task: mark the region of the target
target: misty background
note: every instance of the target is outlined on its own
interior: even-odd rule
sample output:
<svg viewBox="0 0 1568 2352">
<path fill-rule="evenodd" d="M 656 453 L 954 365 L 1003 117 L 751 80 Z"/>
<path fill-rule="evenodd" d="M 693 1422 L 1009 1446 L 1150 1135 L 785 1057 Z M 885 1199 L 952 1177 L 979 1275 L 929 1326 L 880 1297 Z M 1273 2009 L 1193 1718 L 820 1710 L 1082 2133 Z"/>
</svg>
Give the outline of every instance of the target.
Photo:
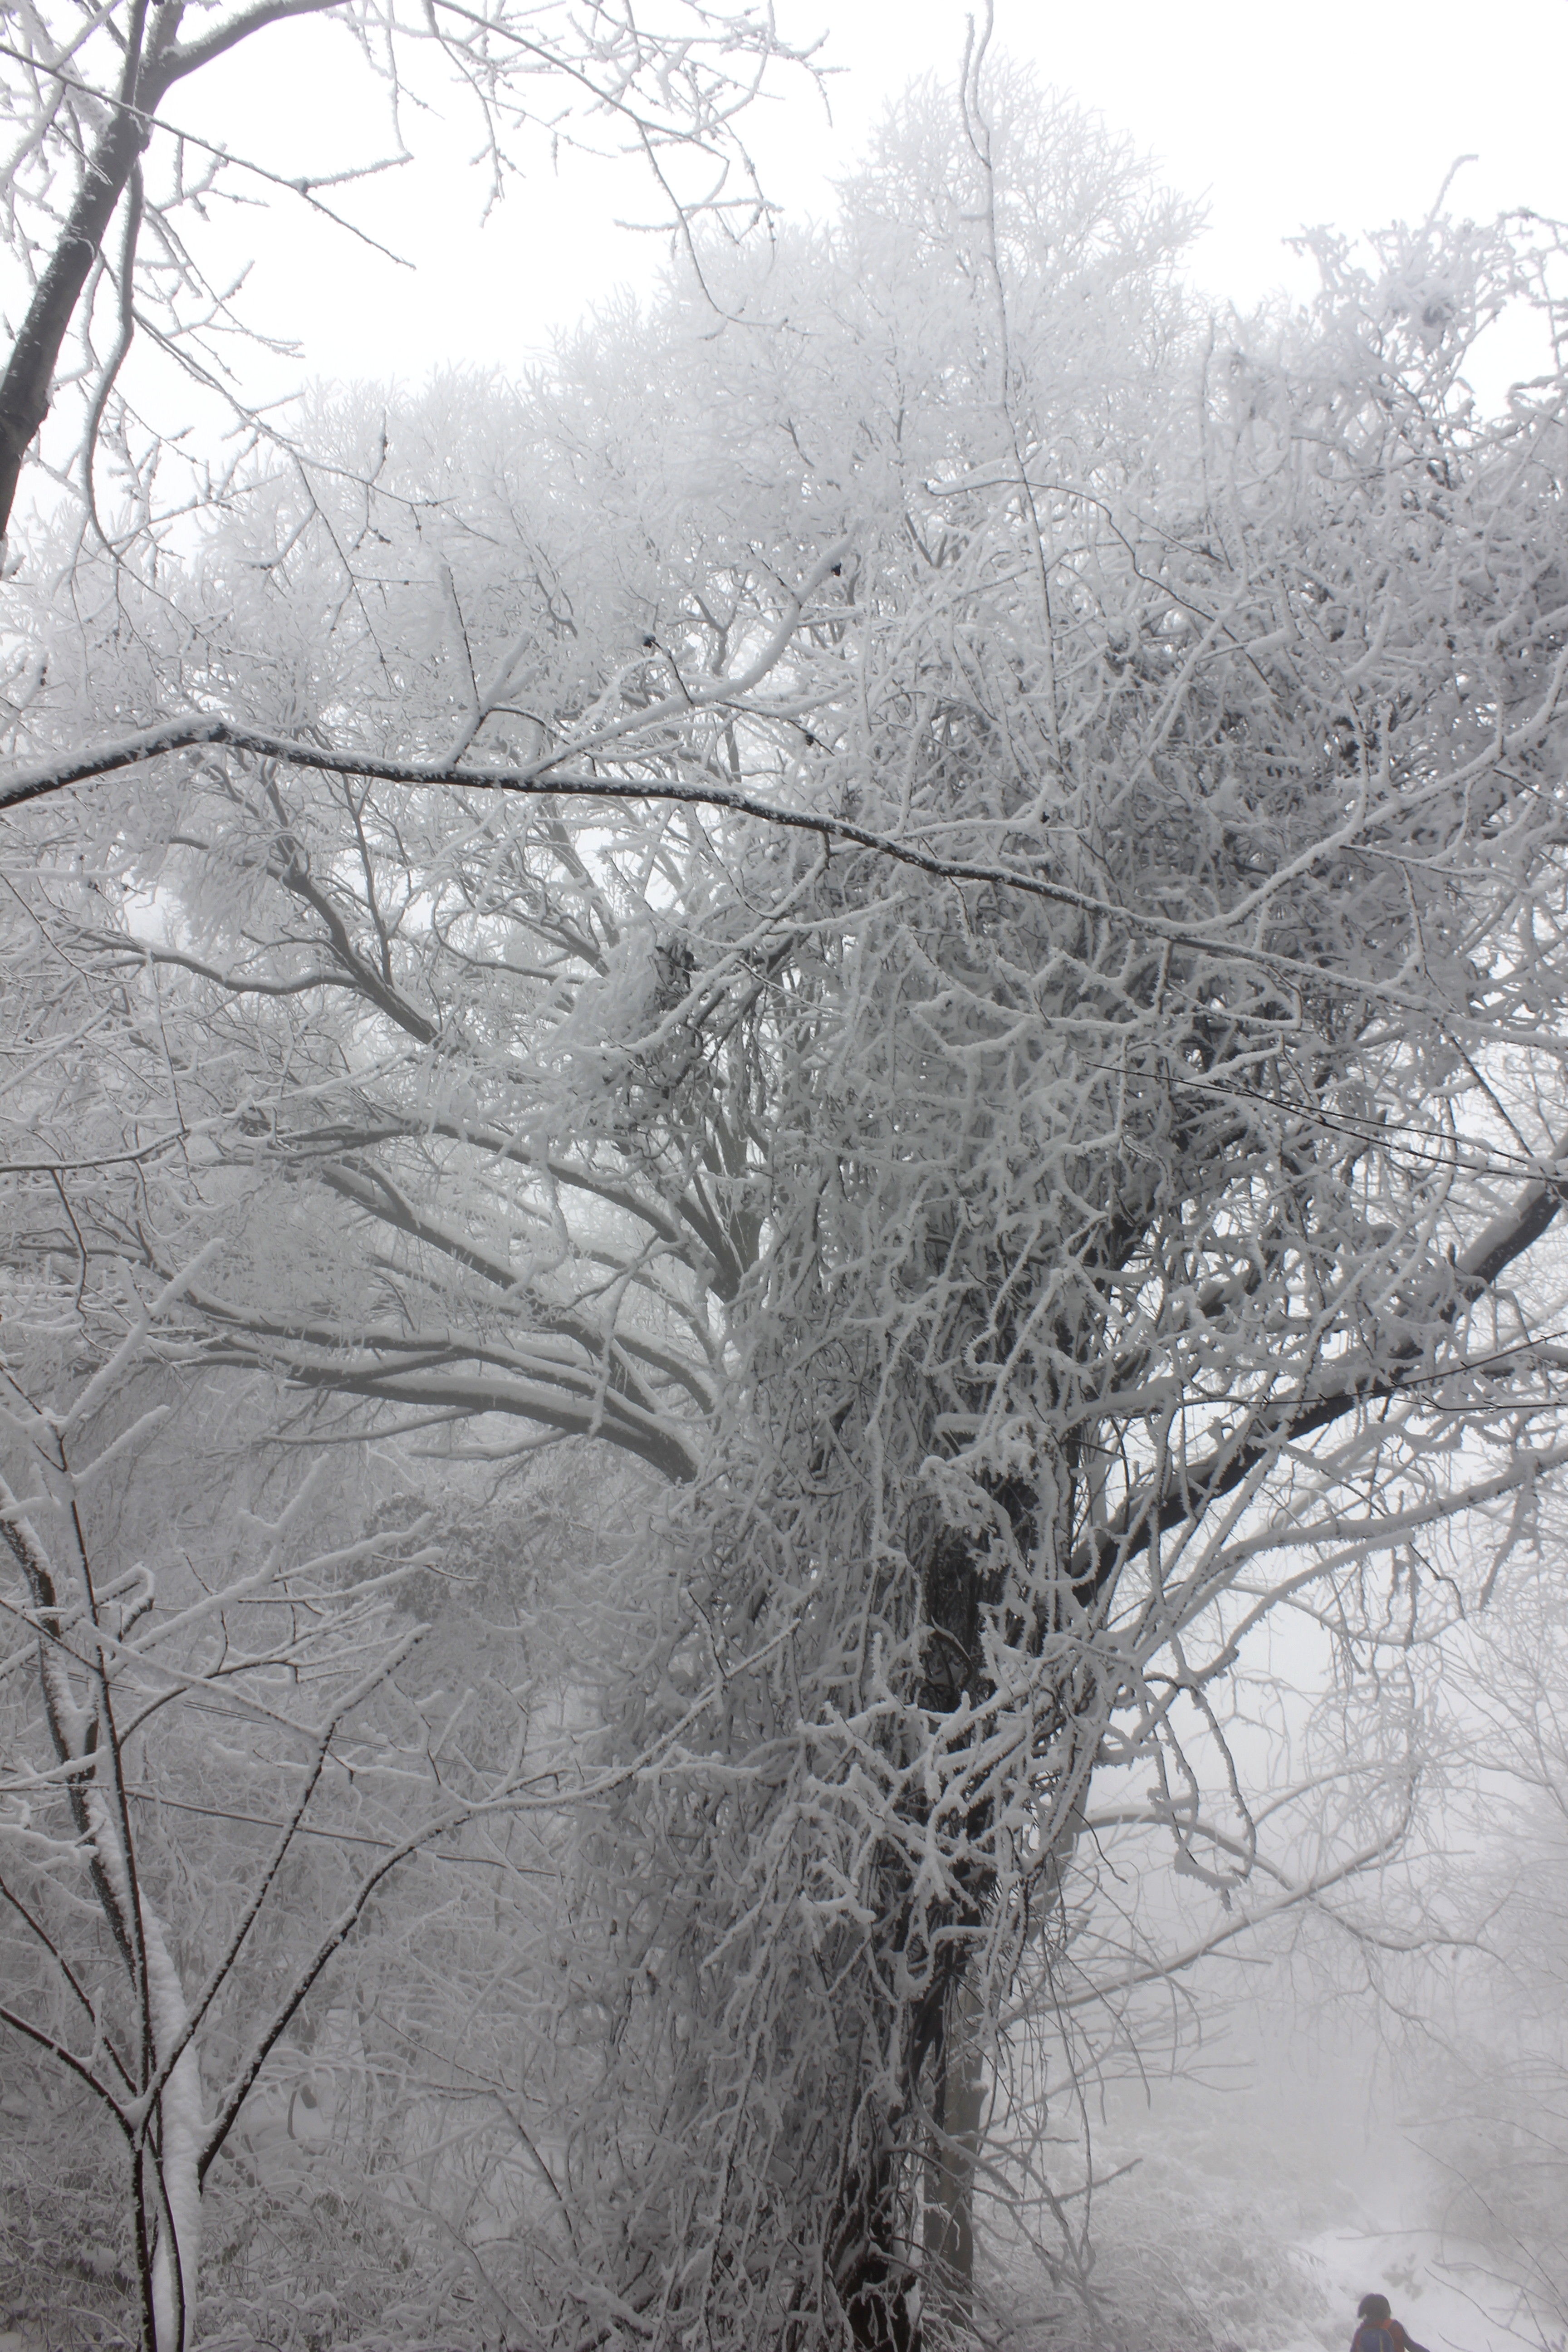
<svg viewBox="0 0 1568 2352">
<path fill-rule="evenodd" d="M 1323 1811 L 1303 1809 L 1280 1860 L 1310 1878 L 1343 1753 L 1357 1754 L 1368 1677 L 1395 1685 L 1410 1765 L 1406 1829 L 1396 1847 L 1345 1887 L 1221 1942 L 1215 1885 L 1138 1866 L 1146 1766 L 1101 1772 L 1082 1832 L 1083 1906 L 1126 1937 L 1125 1994 L 1020 2032 L 1012 2059 L 985 2084 L 999 2145 L 1068 2102 L 1089 2168 L 1069 2191 L 1093 2217 L 1094 2280 L 1120 2343 L 1309 2352 L 1349 2343 L 1361 2294 L 1379 2289 L 1428 2352 L 1568 2352 L 1568 1587 L 1562 1503 L 1549 1474 L 1519 1515 L 1413 1540 L 1368 1608 L 1383 1630 L 1352 1672 L 1310 1594 L 1270 1622 L 1229 1695 L 1225 1743 L 1255 1807 L 1321 1774 Z M 1156 177 L 1203 214 L 1180 272 L 1222 316 L 1281 317 L 1316 281 L 1297 231 L 1424 221 L 1443 191 L 1465 217 L 1568 215 L 1561 127 L 1568 16 L 1559 0 L 1522 0 L 1483 42 L 1466 11 L 1326 5 L 1308 16 L 1211 0 L 1184 12 L 1131 0 L 1112 12 L 1026 8 L 998 9 L 997 45 L 1152 158 Z M 190 235 L 243 253 L 245 319 L 265 339 L 235 359 L 249 404 L 284 432 L 342 417 L 345 448 L 378 406 L 434 401 L 417 426 L 439 443 L 441 402 L 467 417 L 493 386 L 546 378 L 599 317 L 627 333 L 683 268 L 659 233 L 638 165 L 559 151 L 539 131 L 494 201 L 474 123 L 457 103 L 405 110 L 408 163 L 337 187 L 331 202 L 373 244 L 302 221 L 284 188 L 250 212 L 215 199 Z M 596 1719 L 572 1652 L 572 1623 L 597 1609 L 642 1506 L 620 1469 L 601 1478 L 580 1444 L 567 1469 L 500 1461 L 427 1436 L 380 1443 L 325 1490 L 316 1550 L 395 1541 L 429 1515 L 435 1549 L 386 1640 L 426 1609 L 457 1687 L 476 1655 L 527 1654 L 543 1700 L 525 1738 L 567 1738 Z M 842 0 L 813 59 L 825 80 L 784 79 L 744 118 L 744 139 L 782 229 L 828 218 L 875 126 L 911 79 L 958 71 L 967 21 L 961 7 Z M 49 2254 L 49 2232 L 81 2228 L 97 2190 L 87 2158 L 36 2195 L 68 2124 L 41 2066 L 9 2045 L 0 2060 L 0 2352 L 57 2352 L 68 2338 L 113 2343 L 121 2252 L 89 2231 L 68 2274 Z M 287 183 L 378 163 L 395 135 L 339 25 L 309 21 L 213 68 L 201 132 Z M 237 2140 L 282 2266 L 310 2237 L 334 2147 L 370 2126 L 359 2032 L 348 2002 L 325 2006 L 253 2096 Z M 218 1416 L 195 1451 L 160 1437 L 108 1514 L 129 1553 L 220 1527 L 228 1559 L 279 1501 L 287 1439 L 225 1428 Z M 975 2217 L 983 2340 L 1024 2352 L 1059 2319 L 1059 2280 L 1011 2200 L 981 2175 Z M 1494 407 L 1512 380 L 1554 364 L 1540 323 L 1509 315 L 1476 341 L 1468 381 Z M 156 351 L 138 356 L 137 398 L 184 417 L 191 446 L 217 430 L 220 402 Z M 175 888 L 153 876 L 128 888 L 128 936 L 172 950 L 197 937 Z M 341 2333 L 325 2253 L 321 2280 L 289 2314 L 289 2349 L 380 2339 Z M 1550 1237 L 1532 1263 L 1524 1313 L 1554 1341 L 1568 1260 Z M 1406 1601 L 1449 1581 L 1467 1596 L 1440 1636 L 1401 1639 Z M 214 1822 L 169 1832 L 198 1884 Z M 500 2188 L 487 2225 L 502 2233 L 539 2190 Z M 29 1343 L 74 1378 L 68 1345 L 28 1322 Z M 166 1374 L 155 1367 L 121 1412 L 128 1430 Z M 779 30 L 805 46 L 822 27 L 797 4 Z M 527 1591 L 495 1566 L 531 1547 Z M 232 2315 L 204 2342 L 258 2345 Z M 1195 1951 L 1143 1979 L 1140 1953 Z M 42 531 L 65 492 L 38 491 Z M 364 2233 L 365 2276 L 389 2259 Z"/>
</svg>

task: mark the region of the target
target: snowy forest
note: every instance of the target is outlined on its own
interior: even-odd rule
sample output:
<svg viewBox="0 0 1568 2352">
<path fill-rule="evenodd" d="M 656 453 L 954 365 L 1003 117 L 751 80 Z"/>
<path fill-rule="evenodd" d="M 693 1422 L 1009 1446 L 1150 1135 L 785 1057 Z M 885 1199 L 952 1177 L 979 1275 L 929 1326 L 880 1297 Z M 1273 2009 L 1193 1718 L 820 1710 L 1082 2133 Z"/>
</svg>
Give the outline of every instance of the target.
<svg viewBox="0 0 1568 2352">
<path fill-rule="evenodd" d="M 945 79 L 912 85 L 814 222 L 780 215 L 745 142 L 758 93 L 813 102 L 816 35 L 678 0 L 653 31 L 625 0 L 17 0 L 5 12 L 0 872 L 0 2344 L 8 2352 L 1312 2352 L 1346 2344 L 1371 2288 L 1436 2352 L 1562 2352 L 1568 2325 L 1568 314 L 1562 226 L 1413 189 L 1408 222 L 1310 234 L 1311 298 L 1231 308 L 1187 271 L 1199 215 L 1118 131 L 1014 60 L 985 16 Z M 458 91 L 498 194 L 531 141 L 637 163 L 668 258 L 653 294 L 605 299 L 541 366 L 269 393 L 278 351 L 245 307 L 246 205 L 291 203 L 307 248 L 353 253 L 360 164 L 288 182 L 209 132 L 203 75 L 326 16 L 389 127 Z"/>
</svg>

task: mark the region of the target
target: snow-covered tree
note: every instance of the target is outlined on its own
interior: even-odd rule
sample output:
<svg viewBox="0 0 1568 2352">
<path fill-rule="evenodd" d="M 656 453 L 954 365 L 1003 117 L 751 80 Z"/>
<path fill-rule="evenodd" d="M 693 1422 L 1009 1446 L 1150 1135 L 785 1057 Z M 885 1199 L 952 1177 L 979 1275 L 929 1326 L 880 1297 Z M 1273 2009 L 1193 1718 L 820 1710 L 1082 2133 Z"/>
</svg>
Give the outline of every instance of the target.
<svg viewBox="0 0 1568 2352">
<path fill-rule="evenodd" d="M 1455 1605 L 1423 1547 L 1462 1513 L 1508 1541 L 1562 1454 L 1560 1369 L 1522 1280 L 1562 1202 L 1563 793 L 1568 596 L 1559 378 L 1480 414 L 1464 373 L 1477 335 L 1549 265 L 1520 236 L 1436 218 L 1356 250 L 1321 240 L 1321 298 L 1304 316 L 1203 321 L 1173 277 L 1186 220 L 1101 132 L 973 58 L 960 92 L 911 98 L 826 229 L 594 331 L 524 393 L 453 382 L 409 403 L 318 410 L 300 434 L 321 464 L 255 467 L 188 563 L 74 561 L 68 626 L 45 549 L 9 803 L 32 856 L 29 937 L 145 1008 L 81 1067 L 124 1161 L 110 1183 L 74 1159 L 67 1088 L 28 1162 L 51 1246 L 110 1247 L 166 1283 L 216 1217 L 226 1245 L 180 1293 L 185 1362 L 277 1376 L 383 1434 L 454 1425 L 496 1457 L 570 1438 L 619 1449 L 669 1484 L 636 1586 L 644 1639 L 583 1745 L 591 1769 L 631 1775 L 577 1835 L 571 1927 L 612 2022 L 551 2175 L 574 2223 L 562 2320 L 661 2342 L 689 2331 L 894 2347 L 964 2324 L 981 2110 L 1020 2003 L 1070 2015 L 1144 1965 L 1089 1943 L 1069 1894 L 1084 1831 L 1164 1842 L 1215 1906 L 1199 1945 L 1333 1893 L 1398 1844 L 1421 1749 L 1397 1657 Z M 1298 1619 L 1355 1667 L 1356 1756 L 1331 1815 L 1255 1803 L 1242 1719 L 1251 1659 Z M 151 1004 L 179 1005 L 184 1056 L 166 1052 Z"/>
<path fill-rule="evenodd" d="M 568 1652 L 561 1606 L 514 1528 L 502 1578 L 459 1512 L 347 1508 L 329 1455 L 269 1507 L 280 1443 L 263 1384 L 203 1405 L 162 1355 L 178 1282 L 144 1299 L 123 1265 L 27 1265 L 25 1255 L 4 1286 L 6 1349 L 0 1423 L 0 2247 L 10 2300 L 62 2344 L 92 2340 L 95 2308 L 149 2352 L 181 2352 L 220 2318 L 263 2327 L 315 2299 L 379 2325 L 388 2305 L 487 2301 L 509 2325 L 551 2290 L 552 2228 L 530 2225 L 540 2191 L 523 2158 L 562 2080 L 578 1983 L 563 1982 L 557 1960 L 570 1811 L 620 1789 L 625 1773 L 584 1780 L 567 1699 L 592 1692 L 594 1611 L 575 1599 Z M 501 2224 L 531 2258 L 527 2294 L 485 2276 L 481 2242 Z M 289 2221 L 286 2263 L 256 2260 L 268 2212 Z M 217 2274 L 204 2278 L 204 2243 L 216 2203 Z M 355 2265 L 379 2255 L 370 2310 Z M 488 2208 L 475 2229 L 472 2184 L 479 2165 Z M 483 1610 L 483 1626 L 467 1626 L 454 1593 Z"/>
<path fill-rule="evenodd" d="M 26 0 L 10 19 L 0 69 L 0 112 L 8 142 L 0 171 L 0 229 L 7 259 L 6 302 L 18 320 L 0 380 L 0 536 L 45 419 L 63 397 L 65 416 L 47 446 L 47 467 L 77 491 L 94 531 L 129 547 L 214 497 L 258 443 L 281 450 L 287 441 L 230 361 L 251 254 L 216 225 L 277 197 L 297 204 L 304 235 L 385 248 L 354 215 L 354 184 L 411 163 L 410 121 L 451 106 L 471 124 L 493 204 L 530 157 L 568 148 L 638 157 L 651 174 L 668 229 L 689 239 L 696 218 L 754 223 L 765 207 L 735 121 L 778 58 L 796 59 L 764 9 L 729 12 L 679 0 L 655 24 L 623 0 L 594 0 L 575 10 L 549 0 L 409 8 L 357 0 L 114 0 L 88 17 L 44 0 Z M 284 167 L 263 123 L 258 152 L 236 155 L 202 100 L 210 68 L 297 18 L 321 18 L 342 32 L 345 78 L 336 121 L 337 148 L 306 173 Z M 216 465 L 205 451 L 186 481 L 180 443 L 189 425 L 163 432 L 149 425 L 144 394 L 127 403 L 121 382 L 138 336 L 186 385 L 232 409 L 249 428 Z M 363 133 L 379 116 L 386 149 L 376 158 Z"/>
<path fill-rule="evenodd" d="M 1442 1876 L 1463 1885 L 1469 1907 L 1479 1915 L 1438 2000 L 1409 2004 L 1401 2052 L 1407 2077 L 1401 2114 L 1410 2142 L 1426 2158 L 1427 2207 L 1445 2260 L 1482 2305 L 1507 2315 L 1519 2334 L 1547 2344 L 1568 2326 L 1568 2278 L 1559 2219 L 1568 2189 L 1568 2076 L 1563 2038 L 1568 2000 L 1563 1932 L 1568 1916 L 1568 1614 L 1561 1576 L 1552 1572 L 1563 1538 L 1561 1508 L 1551 1507 L 1521 1534 L 1540 1558 L 1532 1573 L 1505 1581 L 1447 1644 L 1446 1684 L 1453 1749 L 1443 1822 Z"/>
<path fill-rule="evenodd" d="M 396 1544 L 365 1575 L 373 1544 L 311 1556 L 298 1539 L 310 1484 L 275 1523 L 251 1522 L 254 1559 L 172 1566 L 100 1555 L 93 1539 L 96 1494 L 169 1414 L 167 1403 L 127 1411 L 130 1381 L 179 1285 L 143 1303 L 135 1291 L 94 1299 L 100 1327 L 119 1307 L 123 1328 L 90 1377 L 72 1377 L 85 1317 L 49 1317 L 49 1300 L 9 1290 L 5 1420 L 10 1476 L 1 1487 L 9 1698 L 0 1802 L 0 1888 L 7 1911 L 7 1993 L 0 2016 L 25 2045 L 52 2060 L 119 2131 L 127 2187 L 125 2264 L 134 2280 L 142 2342 L 153 2352 L 177 2352 L 189 2341 L 200 2248 L 202 2184 L 266 2058 L 398 1853 L 390 1841 L 338 1917 L 323 1922 L 276 1986 L 250 1985 L 251 2014 L 228 2022 L 243 2054 L 212 2107 L 204 2094 L 201 2054 L 221 2004 L 235 2000 L 260 1914 L 280 1895 L 299 1839 L 321 1833 L 311 1809 L 321 1785 L 370 1762 L 355 1719 L 406 1659 L 417 1629 L 387 1633 L 385 1600 Z M 170 1808 L 269 1826 L 253 1808 L 270 1798 L 274 1833 L 233 1874 L 204 1874 L 196 1918 L 213 1949 L 198 1987 L 182 1969 L 171 1909 L 182 1879 L 159 1833 Z M 244 1788 L 222 1804 L 223 1756 L 234 1730 L 245 1739 Z M 24 1385 L 15 1351 L 63 1355 L 39 1394 Z"/>
</svg>

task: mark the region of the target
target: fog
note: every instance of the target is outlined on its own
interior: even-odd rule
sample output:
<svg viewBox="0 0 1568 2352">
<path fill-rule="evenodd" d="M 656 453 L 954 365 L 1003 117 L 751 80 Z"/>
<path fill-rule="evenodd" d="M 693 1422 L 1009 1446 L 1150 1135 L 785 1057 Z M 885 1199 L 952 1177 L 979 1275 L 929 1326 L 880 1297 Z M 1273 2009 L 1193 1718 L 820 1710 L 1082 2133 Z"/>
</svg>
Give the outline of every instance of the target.
<svg viewBox="0 0 1568 2352">
<path fill-rule="evenodd" d="M 1131 8 L 1070 22 L 852 0 L 831 30 L 701 9 L 651 32 L 626 0 L 309 0 L 229 16 L 218 0 L 15 11 L 0 68 L 8 118 L 0 949 L 0 2352 L 1341 2352 L 1372 2294 L 1403 2327 L 1363 2352 L 1568 2352 L 1568 310 L 1560 130 L 1568 16 L 1531 3 L 1484 44 L 1464 16 Z"/>
</svg>

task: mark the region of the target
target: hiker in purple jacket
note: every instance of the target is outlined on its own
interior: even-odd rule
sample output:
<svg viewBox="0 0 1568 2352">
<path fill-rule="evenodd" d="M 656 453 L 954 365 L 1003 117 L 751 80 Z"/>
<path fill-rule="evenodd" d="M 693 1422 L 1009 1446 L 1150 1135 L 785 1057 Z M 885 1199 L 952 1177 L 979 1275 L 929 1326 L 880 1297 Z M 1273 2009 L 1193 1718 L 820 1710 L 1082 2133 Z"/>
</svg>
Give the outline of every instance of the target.
<svg viewBox="0 0 1568 2352">
<path fill-rule="evenodd" d="M 1351 2352 L 1426 2352 L 1426 2348 L 1410 2339 L 1400 2323 L 1393 2318 L 1388 2299 L 1380 2294 L 1370 2294 L 1363 2297 L 1358 2308 L 1359 2326 L 1352 2339 Z"/>
</svg>

